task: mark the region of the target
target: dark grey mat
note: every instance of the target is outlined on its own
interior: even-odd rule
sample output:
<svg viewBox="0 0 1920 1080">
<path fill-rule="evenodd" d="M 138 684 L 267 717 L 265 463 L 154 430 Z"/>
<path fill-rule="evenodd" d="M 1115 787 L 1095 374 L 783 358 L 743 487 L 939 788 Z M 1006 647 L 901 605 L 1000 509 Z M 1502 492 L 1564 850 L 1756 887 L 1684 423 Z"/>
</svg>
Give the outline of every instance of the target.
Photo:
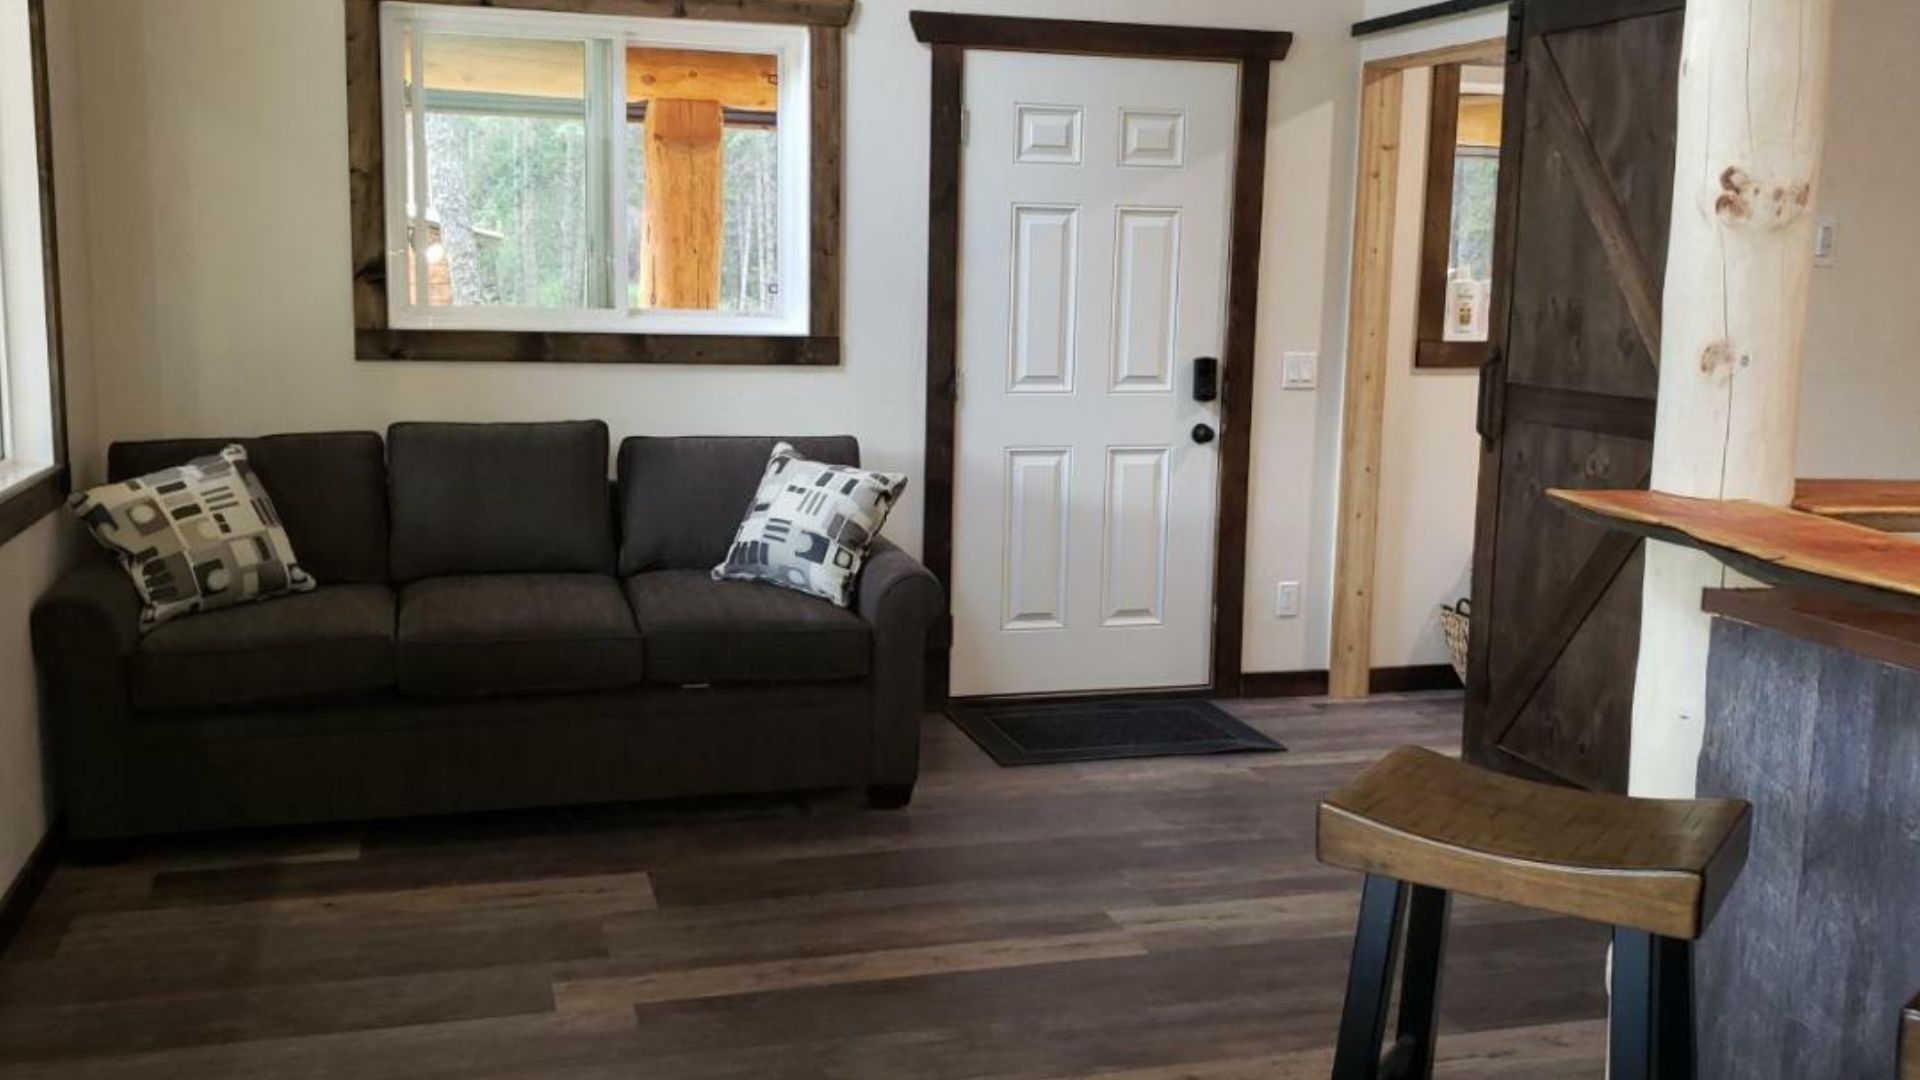
<svg viewBox="0 0 1920 1080">
<path fill-rule="evenodd" d="M 1285 747 L 1235 718 L 1211 702 L 1195 699 L 1141 698 L 1097 701 L 957 703 L 949 710 L 952 720 L 1001 765 L 1010 766 L 1163 756 L 1285 751 Z"/>
</svg>

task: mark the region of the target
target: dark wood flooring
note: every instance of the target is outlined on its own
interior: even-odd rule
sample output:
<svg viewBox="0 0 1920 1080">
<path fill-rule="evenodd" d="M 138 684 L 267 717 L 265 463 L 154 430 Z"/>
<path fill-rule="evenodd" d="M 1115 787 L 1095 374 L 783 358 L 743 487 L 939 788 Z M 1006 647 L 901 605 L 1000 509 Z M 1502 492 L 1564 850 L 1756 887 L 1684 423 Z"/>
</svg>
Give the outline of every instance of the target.
<svg viewBox="0 0 1920 1080">
<path fill-rule="evenodd" d="M 0 1077 L 395 1078 L 938 1080 L 979 1077 L 1127 1080 L 1289 1080 L 1326 1077 L 1351 934 L 1358 881 L 1314 863 L 1311 832 L 1314 801 L 1359 766 L 1399 743 L 1457 747 L 1459 698 L 1441 694 L 1342 706 L 1300 699 L 1233 704 L 1234 711 L 1291 746 L 1292 753 L 999 769 L 942 719 L 928 719 L 926 775 L 910 811 L 871 812 L 850 795 L 437 821 L 155 846 L 106 862 L 62 865 L 0 965 Z M 1601 930 L 1462 899 L 1445 980 L 1443 1076 L 1511 1079 L 1601 1076 L 1604 934 Z"/>
</svg>

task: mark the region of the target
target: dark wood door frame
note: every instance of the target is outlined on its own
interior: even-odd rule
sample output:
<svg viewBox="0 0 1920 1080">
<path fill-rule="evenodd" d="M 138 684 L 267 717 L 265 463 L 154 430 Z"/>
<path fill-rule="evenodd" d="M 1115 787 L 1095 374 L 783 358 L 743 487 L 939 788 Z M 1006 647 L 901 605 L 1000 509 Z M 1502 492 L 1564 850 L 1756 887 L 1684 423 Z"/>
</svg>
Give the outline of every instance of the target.
<svg viewBox="0 0 1920 1080">
<path fill-rule="evenodd" d="M 1229 62 L 1238 65 L 1239 85 L 1231 214 L 1228 293 L 1223 356 L 1220 493 L 1216 537 L 1211 693 L 1221 697 L 1242 694 L 1243 625 L 1256 321 L 1263 219 L 1268 102 L 1272 63 L 1285 59 L 1293 36 L 1286 32 L 969 15 L 914 10 L 910 19 L 918 40 L 932 47 L 928 269 L 924 562 L 951 592 L 957 375 L 964 58 L 967 49 Z M 943 701 L 947 696 L 952 623 L 949 617 L 928 671 L 932 695 Z"/>
</svg>

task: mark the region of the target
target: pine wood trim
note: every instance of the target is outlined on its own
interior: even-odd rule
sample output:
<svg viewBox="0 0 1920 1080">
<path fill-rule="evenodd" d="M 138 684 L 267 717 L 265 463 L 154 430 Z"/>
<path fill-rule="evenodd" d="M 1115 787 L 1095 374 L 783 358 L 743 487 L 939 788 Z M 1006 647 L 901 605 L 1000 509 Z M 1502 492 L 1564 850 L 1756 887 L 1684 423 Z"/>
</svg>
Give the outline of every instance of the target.
<svg viewBox="0 0 1920 1080">
<path fill-rule="evenodd" d="M 909 15 L 917 37 L 931 46 L 925 487 L 923 563 L 951 591 L 957 390 L 962 108 L 964 101 L 964 59 L 967 48 L 1238 62 L 1240 71 L 1222 393 L 1221 477 L 1214 587 L 1212 693 L 1232 697 L 1242 693 L 1243 626 L 1253 390 L 1256 384 L 1255 338 L 1265 182 L 1266 135 L 1271 63 L 1285 57 L 1292 35 L 1281 32 L 964 15 L 916 10 Z M 929 696 L 939 701 L 948 697 L 950 650 L 940 650 L 929 661 Z"/>
<path fill-rule="evenodd" d="M 352 285 L 356 357 L 363 361 L 434 361 L 832 366 L 840 363 L 842 280 L 845 59 L 843 34 L 856 0 L 422 0 L 446 5 L 541 11 L 567 10 L 599 15 L 757 22 L 808 26 L 812 61 L 810 133 L 810 336 L 612 334 L 391 329 L 386 292 L 384 153 L 380 75 L 379 0 L 343 0 L 346 34 Z"/>
<path fill-rule="evenodd" d="M 1380 471 L 1383 451 L 1393 247 L 1396 218 L 1404 76 L 1400 69 L 1368 64 L 1363 73 L 1359 163 L 1342 430 L 1341 477 L 1337 526 L 1329 693 L 1336 698 L 1358 698 L 1368 695 L 1378 534 Z"/>
</svg>

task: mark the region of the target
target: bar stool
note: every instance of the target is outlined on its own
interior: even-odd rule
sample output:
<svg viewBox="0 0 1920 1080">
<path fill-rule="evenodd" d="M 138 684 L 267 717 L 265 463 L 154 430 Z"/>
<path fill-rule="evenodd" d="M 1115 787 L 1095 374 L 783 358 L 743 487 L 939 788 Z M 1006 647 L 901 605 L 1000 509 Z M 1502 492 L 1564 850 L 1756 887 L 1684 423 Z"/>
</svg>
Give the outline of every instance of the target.
<svg viewBox="0 0 1920 1080">
<path fill-rule="evenodd" d="M 1920 995 L 1916 995 L 1903 1009 L 1901 1016 L 1898 1056 L 1898 1080 L 1920 1080 Z"/>
<path fill-rule="evenodd" d="M 1430 1079 L 1450 895 L 1457 892 L 1613 926 L 1610 1054 L 1612 1080 L 1693 1080 L 1694 1068 L 1691 948 L 1745 865 L 1750 806 L 1735 800 L 1645 800 L 1564 789 L 1493 773 L 1423 749 L 1408 747 L 1395 750 L 1319 804 L 1317 838 L 1320 861 L 1366 874 L 1332 1080 Z M 1394 1043 L 1381 1055 L 1396 965 L 1400 968 L 1400 1005 Z"/>
</svg>

